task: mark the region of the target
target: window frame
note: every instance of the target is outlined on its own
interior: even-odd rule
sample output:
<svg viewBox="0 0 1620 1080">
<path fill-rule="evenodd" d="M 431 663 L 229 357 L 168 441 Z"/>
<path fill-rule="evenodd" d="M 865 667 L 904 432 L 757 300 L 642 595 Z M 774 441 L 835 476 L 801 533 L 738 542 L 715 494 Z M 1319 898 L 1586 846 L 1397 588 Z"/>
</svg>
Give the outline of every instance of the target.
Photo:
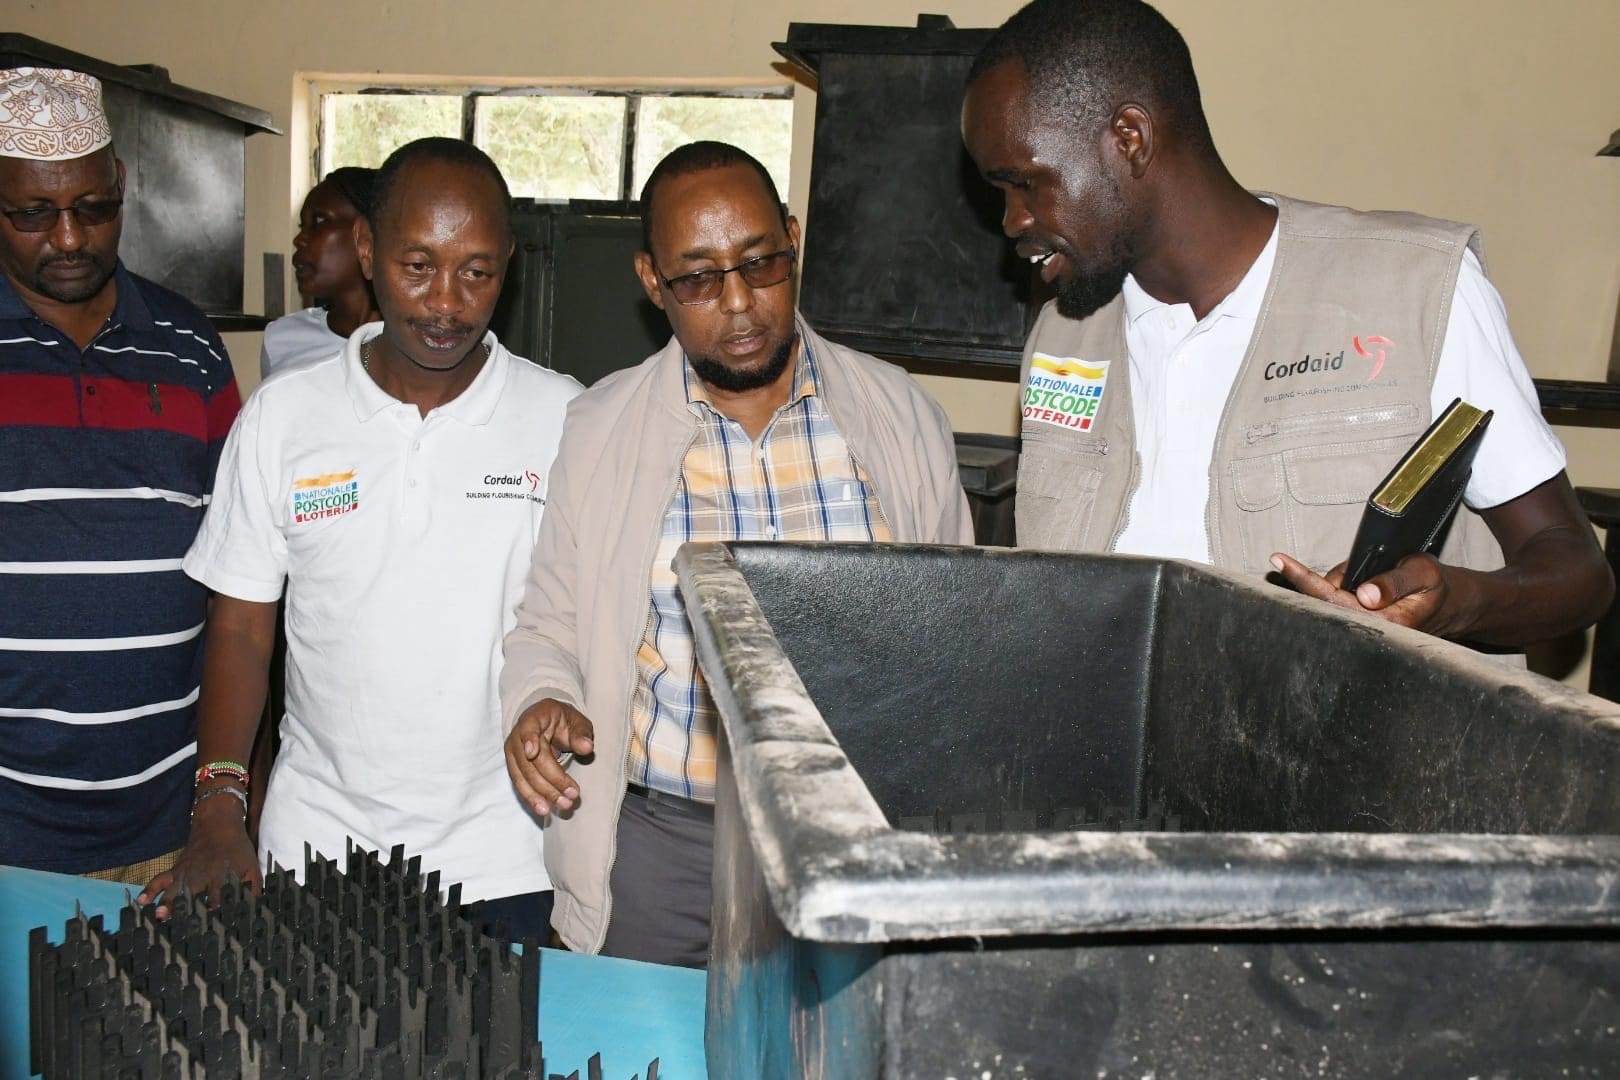
<svg viewBox="0 0 1620 1080">
<path fill-rule="evenodd" d="M 757 82 L 660 85 L 654 83 L 635 85 L 612 84 L 597 86 L 575 81 L 546 84 L 529 83 L 507 86 L 436 81 L 418 82 L 410 79 L 369 77 L 359 81 L 335 77 L 309 79 L 312 143 L 308 183 L 311 188 L 330 168 L 325 159 L 328 142 L 326 98 L 333 95 L 369 95 L 461 97 L 460 139 L 473 144 L 476 127 L 477 103 L 484 98 L 567 96 L 612 97 L 624 99 L 625 115 L 618 200 L 634 201 L 639 193 L 634 190 L 635 151 L 640 103 L 645 98 L 695 97 L 794 101 L 796 87 L 791 81 L 764 85 Z"/>
</svg>

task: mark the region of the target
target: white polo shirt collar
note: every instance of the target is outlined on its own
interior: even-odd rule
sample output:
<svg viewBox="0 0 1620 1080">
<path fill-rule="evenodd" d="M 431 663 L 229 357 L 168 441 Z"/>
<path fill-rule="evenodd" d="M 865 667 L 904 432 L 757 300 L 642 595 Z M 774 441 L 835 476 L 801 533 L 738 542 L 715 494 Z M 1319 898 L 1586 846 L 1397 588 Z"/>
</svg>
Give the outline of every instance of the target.
<svg viewBox="0 0 1620 1080">
<path fill-rule="evenodd" d="M 1252 322 L 1257 319 L 1274 267 L 1279 238 L 1278 228 L 1275 224 L 1267 243 L 1238 284 L 1202 321 L 1206 325 L 1220 318 L 1236 318 Z M 1177 312 L 1185 308 L 1185 316 L 1190 319 L 1191 309 L 1189 304 L 1169 304 L 1150 295 L 1138 284 L 1134 276 L 1128 275 L 1122 289 L 1126 318 L 1132 325 L 1148 314 L 1158 312 Z"/>
<path fill-rule="evenodd" d="M 430 416 L 442 416 L 472 426 L 483 426 L 491 421 L 506 384 L 512 357 L 492 332 L 487 330 L 481 342 L 490 350 L 482 369 L 465 391 L 449 402 L 431 411 Z M 358 420 L 364 423 L 392 407 L 401 407 L 415 413 L 416 408 L 395 398 L 382 389 L 365 369 L 361 359 L 362 344 L 380 335 L 384 327 L 380 321 L 362 327 L 348 339 L 344 349 L 345 386 Z"/>
<path fill-rule="evenodd" d="M 1227 399 L 1252 335 L 1273 273 L 1279 236 L 1276 228 L 1237 286 L 1201 320 L 1196 320 L 1189 304 L 1168 304 L 1151 297 L 1130 277 L 1123 288 L 1131 386 L 1131 409 L 1136 430 L 1140 477 L 1127 512 L 1126 527 L 1116 541 L 1115 551 L 1208 561 L 1208 539 L 1204 523 L 1209 466 L 1222 410 L 1209 404 Z"/>
</svg>

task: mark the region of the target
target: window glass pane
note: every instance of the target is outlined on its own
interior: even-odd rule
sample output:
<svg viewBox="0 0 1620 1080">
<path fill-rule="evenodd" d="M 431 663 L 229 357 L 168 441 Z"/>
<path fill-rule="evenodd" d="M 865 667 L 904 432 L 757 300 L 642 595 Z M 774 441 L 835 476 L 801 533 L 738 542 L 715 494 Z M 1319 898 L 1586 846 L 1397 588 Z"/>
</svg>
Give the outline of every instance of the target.
<svg viewBox="0 0 1620 1080">
<path fill-rule="evenodd" d="M 770 173 L 781 197 L 787 199 L 792 127 L 792 100 L 788 98 L 744 98 L 692 96 L 648 97 L 640 99 L 636 135 L 633 197 L 638 197 L 647 176 L 666 153 L 684 143 L 702 139 L 723 141 L 739 147 L 757 158 Z"/>
<path fill-rule="evenodd" d="M 545 199 L 619 199 L 622 184 L 625 102 L 622 96 L 544 96 L 480 97 L 475 104 L 475 143 L 492 157 L 503 171 L 513 195 Z"/>
<path fill-rule="evenodd" d="M 461 137 L 461 96 L 416 94 L 326 94 L 323 99 L 322 174 L 343 166 L 378 167 L 398 146 L 418 138 L 432 136 Z"/>
</svg>

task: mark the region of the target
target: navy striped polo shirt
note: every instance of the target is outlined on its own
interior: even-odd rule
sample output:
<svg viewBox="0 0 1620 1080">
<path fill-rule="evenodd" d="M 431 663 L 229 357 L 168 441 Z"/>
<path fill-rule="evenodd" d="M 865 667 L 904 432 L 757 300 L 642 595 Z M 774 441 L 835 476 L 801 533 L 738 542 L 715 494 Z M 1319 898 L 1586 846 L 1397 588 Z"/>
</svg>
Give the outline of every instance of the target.
<svg viewBox="0 0 1620 1080">
<path fill-rule="evenodd" d="M 207 591 L 180 570 L 211 493 L 218 455 L 241 402 L 224 346 L 203 315 L 181 296 L 132 274 L 120 264 L 116 272 L 117 303 L 109 320 L 86 350 L 35 314 L 0 276 L 0 863 L 76 874 L 136 862 L 179 848 L 187 839 Z"/>
</svg>

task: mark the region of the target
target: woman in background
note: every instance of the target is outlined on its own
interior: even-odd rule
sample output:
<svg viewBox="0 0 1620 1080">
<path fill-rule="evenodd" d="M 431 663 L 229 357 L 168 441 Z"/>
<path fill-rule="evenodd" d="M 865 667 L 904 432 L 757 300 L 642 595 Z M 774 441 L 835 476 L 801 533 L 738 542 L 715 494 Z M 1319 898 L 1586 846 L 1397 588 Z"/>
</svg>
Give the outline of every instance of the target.
<svg viewBox="0 0 1620 1080">
<path fill-rule="evenodd" d="M 265 329 L 261 354 L 261 377 L 306 360 L 325 358 L 341 350 L 349 335 L 360 326 L 380 319 L 369 285 L 361 271 L 353 240 L 353 221 L 367 212 L 375 169 L 344 167 L 332 171 L 310 191 L 301 208 L 299 229 L 294 241 L 293 269 L 300 293 L 312 306 L 272 321 Z"/>
</svg>

